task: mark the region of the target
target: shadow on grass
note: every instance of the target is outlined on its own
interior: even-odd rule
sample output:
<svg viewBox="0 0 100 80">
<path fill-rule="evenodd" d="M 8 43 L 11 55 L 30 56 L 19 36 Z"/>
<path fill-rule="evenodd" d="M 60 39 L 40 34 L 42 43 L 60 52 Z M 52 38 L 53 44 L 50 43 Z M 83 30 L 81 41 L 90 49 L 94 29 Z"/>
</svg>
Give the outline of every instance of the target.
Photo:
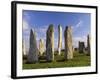
<svg viewBox="0 0 100 80">
<path fill-rule="evenodd" d="M 52 61 L 40 60 L 39 63 L 48 63 L 52 62 Z"/>
<path fill-rule="evenodd" d="M 58 62 L 63 62 L 67 60 L 64 59 L 60 59 L 62 60 L 55 60 Z"/>
</svg>

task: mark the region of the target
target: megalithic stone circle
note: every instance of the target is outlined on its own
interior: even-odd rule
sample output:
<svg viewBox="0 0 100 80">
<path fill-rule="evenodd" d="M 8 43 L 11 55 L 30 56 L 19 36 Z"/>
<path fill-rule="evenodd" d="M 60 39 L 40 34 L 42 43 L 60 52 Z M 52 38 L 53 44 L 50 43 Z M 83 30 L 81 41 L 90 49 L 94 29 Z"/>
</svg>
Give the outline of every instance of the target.
<svg viewBox="0 0 100 80">
<path fill-rule="evenodd" d="M 88 34 L 87 39 L 87 52 L 89 56 L 90 54 L 90 36 Z"/>
<path fill-rule="evenodd" d="M 66 26 L 66 28 L 64 32 L 65 44 L 65 55 L 64 53 L 65 60 L 72 59 L 73 59 L 73 52 L 72 39 L 72 30 L 71 26 Z"/>
<path fill-rule="evenodd" d="M 53 61 L 54 59 L 54 29 L 53 24 L 50 24 L 46 33 L 46 60 L 49 61 Z"/>
<path fill-rule="evenodd" d="M 30 33 L 30 37 L 29 42 L 30 40 L 29 44 L 30 43 L 28 57 L 28 62 L 30 63 L 34 63 L 38 62 L 38 56 L 39 52 L 37 46 L 36 36 L 35 31 L 34 32 L 31 28 Z"/>
<path fill-rule="evenodd" d="M 41 57 L 45 51 L 44 41 L 45 40 L 41 39 L 39 41 L 39 53 Z"/>
<path fill-rule="evenodd" d="M 25 55 L 26 55 L 26 51 L 25 44 L 24 40 L 22 40 L 22 54 Z"/>
<path fill-rule="evenodd" d="M 80 42 L 79 40 L 79 53 L 84 53 L 85 51 L 85 43 L 84 42 Z"/>
<path fill-rule="evenodd" d="M 58 54 L 60 55 L 61 54 L 62 42 L 62 29 L 61 25 L 58 25 Z"/>
</svg>

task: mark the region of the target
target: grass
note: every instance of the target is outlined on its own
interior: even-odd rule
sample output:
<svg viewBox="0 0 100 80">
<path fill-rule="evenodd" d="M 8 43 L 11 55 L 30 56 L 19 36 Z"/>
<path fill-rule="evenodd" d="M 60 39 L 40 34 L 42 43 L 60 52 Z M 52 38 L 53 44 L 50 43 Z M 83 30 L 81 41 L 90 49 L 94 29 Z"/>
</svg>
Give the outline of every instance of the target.
<svg viewBox="0 0 100 80">
<path fill-rule="evenodd" d="M 87 56 L 87 55 L 83 53 L 82 55 L 82 53 L 74 52 L 74 58 L 70 60 L 64 61 L 64 55 L 63 57 L 64 51 L 62 51 L 62 55 L 58 56 L 60 55 L 55 55 L 55 61 L 51 62 L 46 62 L 45 59 L 39 59 L 41 60 L 37 63 L 30 64 L 26 63 L 26 57 L 23 61 L 23 69 L 34 69 L 47 68 L 54 68 L 67 67 L 77 67 L 90 66 L 91 64 L 90 65 L 91 60 L 90 62 L 90 56 Z M 54 53 L 57 54 L 57 52 Z"/>
</svg>

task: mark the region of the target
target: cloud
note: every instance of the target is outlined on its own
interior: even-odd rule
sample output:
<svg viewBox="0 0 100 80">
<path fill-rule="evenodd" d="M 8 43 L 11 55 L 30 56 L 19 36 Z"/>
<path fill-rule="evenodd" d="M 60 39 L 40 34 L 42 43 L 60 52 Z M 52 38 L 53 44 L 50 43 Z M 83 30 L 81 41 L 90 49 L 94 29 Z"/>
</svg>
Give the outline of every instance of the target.
<svg viewBox="0 0 100 80">
<path fill-rule="evenodd" d="M 81 20 L 76 24 L 75 28 L 77 28 L 81 27 L 81 26 L 83 23 L 83 21 Z"/>
<path fill-rule="evenodd" d="M 43 33 L 47 31 L 48 25 L 43 25 L 45 26 L 41 26 L 38 28 L 37 29 L 38 32 L 43 32 Z"/>
<path fill-rule="evenodd" d="M 28 23 L 24 18 L 23 21 L 23 27 L 22 25 L 23 29 L 23 39 L 25 43 L 26 47 L 26 51 L 28 51 L 29 47 L 29 42 L 28 44 L 29 40 L 30 28 L 29 24 Z"/>
<path fill-rule="evenodd" d="M 25 20 L 23 20 L 23 30 L 25 30 L 29 29 L 29 25 L 27 21 Z"/>
<path fill-rule="evenodd" d="M 24 11 L 23 14 L 24 18 L 23 16 L 24 19 L 29 21 L 31 18 L 31 17 L 27 11 Z"/>
<path fill-rule="evenodd" d="M 46 39 L 46 32 L 48 27 L 46 26 L 42 26 L 35 28 L 35 31 L 37 35 L 37 40 L 44 39 Z"/>
</svg>

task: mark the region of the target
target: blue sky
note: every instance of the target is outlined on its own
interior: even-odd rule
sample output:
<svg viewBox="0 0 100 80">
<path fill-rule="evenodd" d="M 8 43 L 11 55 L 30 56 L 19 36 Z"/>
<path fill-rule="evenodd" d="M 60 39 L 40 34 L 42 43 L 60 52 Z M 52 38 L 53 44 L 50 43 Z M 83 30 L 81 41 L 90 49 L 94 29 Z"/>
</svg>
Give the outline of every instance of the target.
<svg viewBox="0 0 100 80">
<path fill-rule="evenodd" d="M 39 42 L 39 41 L 41 38 L 45 40 L 44 41 L 46 40 L 46 31 L 49 25 L 52 24 L 54 25 L 54 34 L 55 38 L 54 36 L 55 40 L 54 39 L 55 43 L 55 48 L 57 48 L 58 42 L 58 25 L 60 24 L 62 27 L 63 33 L 62 37 L 63 35 L 62 39 L 63 41 L 62 45 L 63 43 L 63 49 L 64 47 L 64 31 L 66 26 L 72 26 L 73 36 L 73 45 L 74 47 L 78 47 L 78 41 L 84 41 L 86 45 L 86 42 L 87 36 L 90 32 L 90 28 L 91 24 L 90 26 L 91 22 L 90 24 L 91 20 L 90 22 L 91 18 L 91 14 L 87 13 L 79 13 L 71 12 L 73 13 L 69 12 L 54 12 L 48 11 L 50 12 L 44 11 L 39 11 L 27 10 L 23 10 L 23 14 L 22 12 L 23 18 L 23 37 L 25 44 L 25 45 L 28 49 L 29 45 L 29 41 L 30 29 L 32 29 L 36 32 L 37 46 Z"/>
</svg>

